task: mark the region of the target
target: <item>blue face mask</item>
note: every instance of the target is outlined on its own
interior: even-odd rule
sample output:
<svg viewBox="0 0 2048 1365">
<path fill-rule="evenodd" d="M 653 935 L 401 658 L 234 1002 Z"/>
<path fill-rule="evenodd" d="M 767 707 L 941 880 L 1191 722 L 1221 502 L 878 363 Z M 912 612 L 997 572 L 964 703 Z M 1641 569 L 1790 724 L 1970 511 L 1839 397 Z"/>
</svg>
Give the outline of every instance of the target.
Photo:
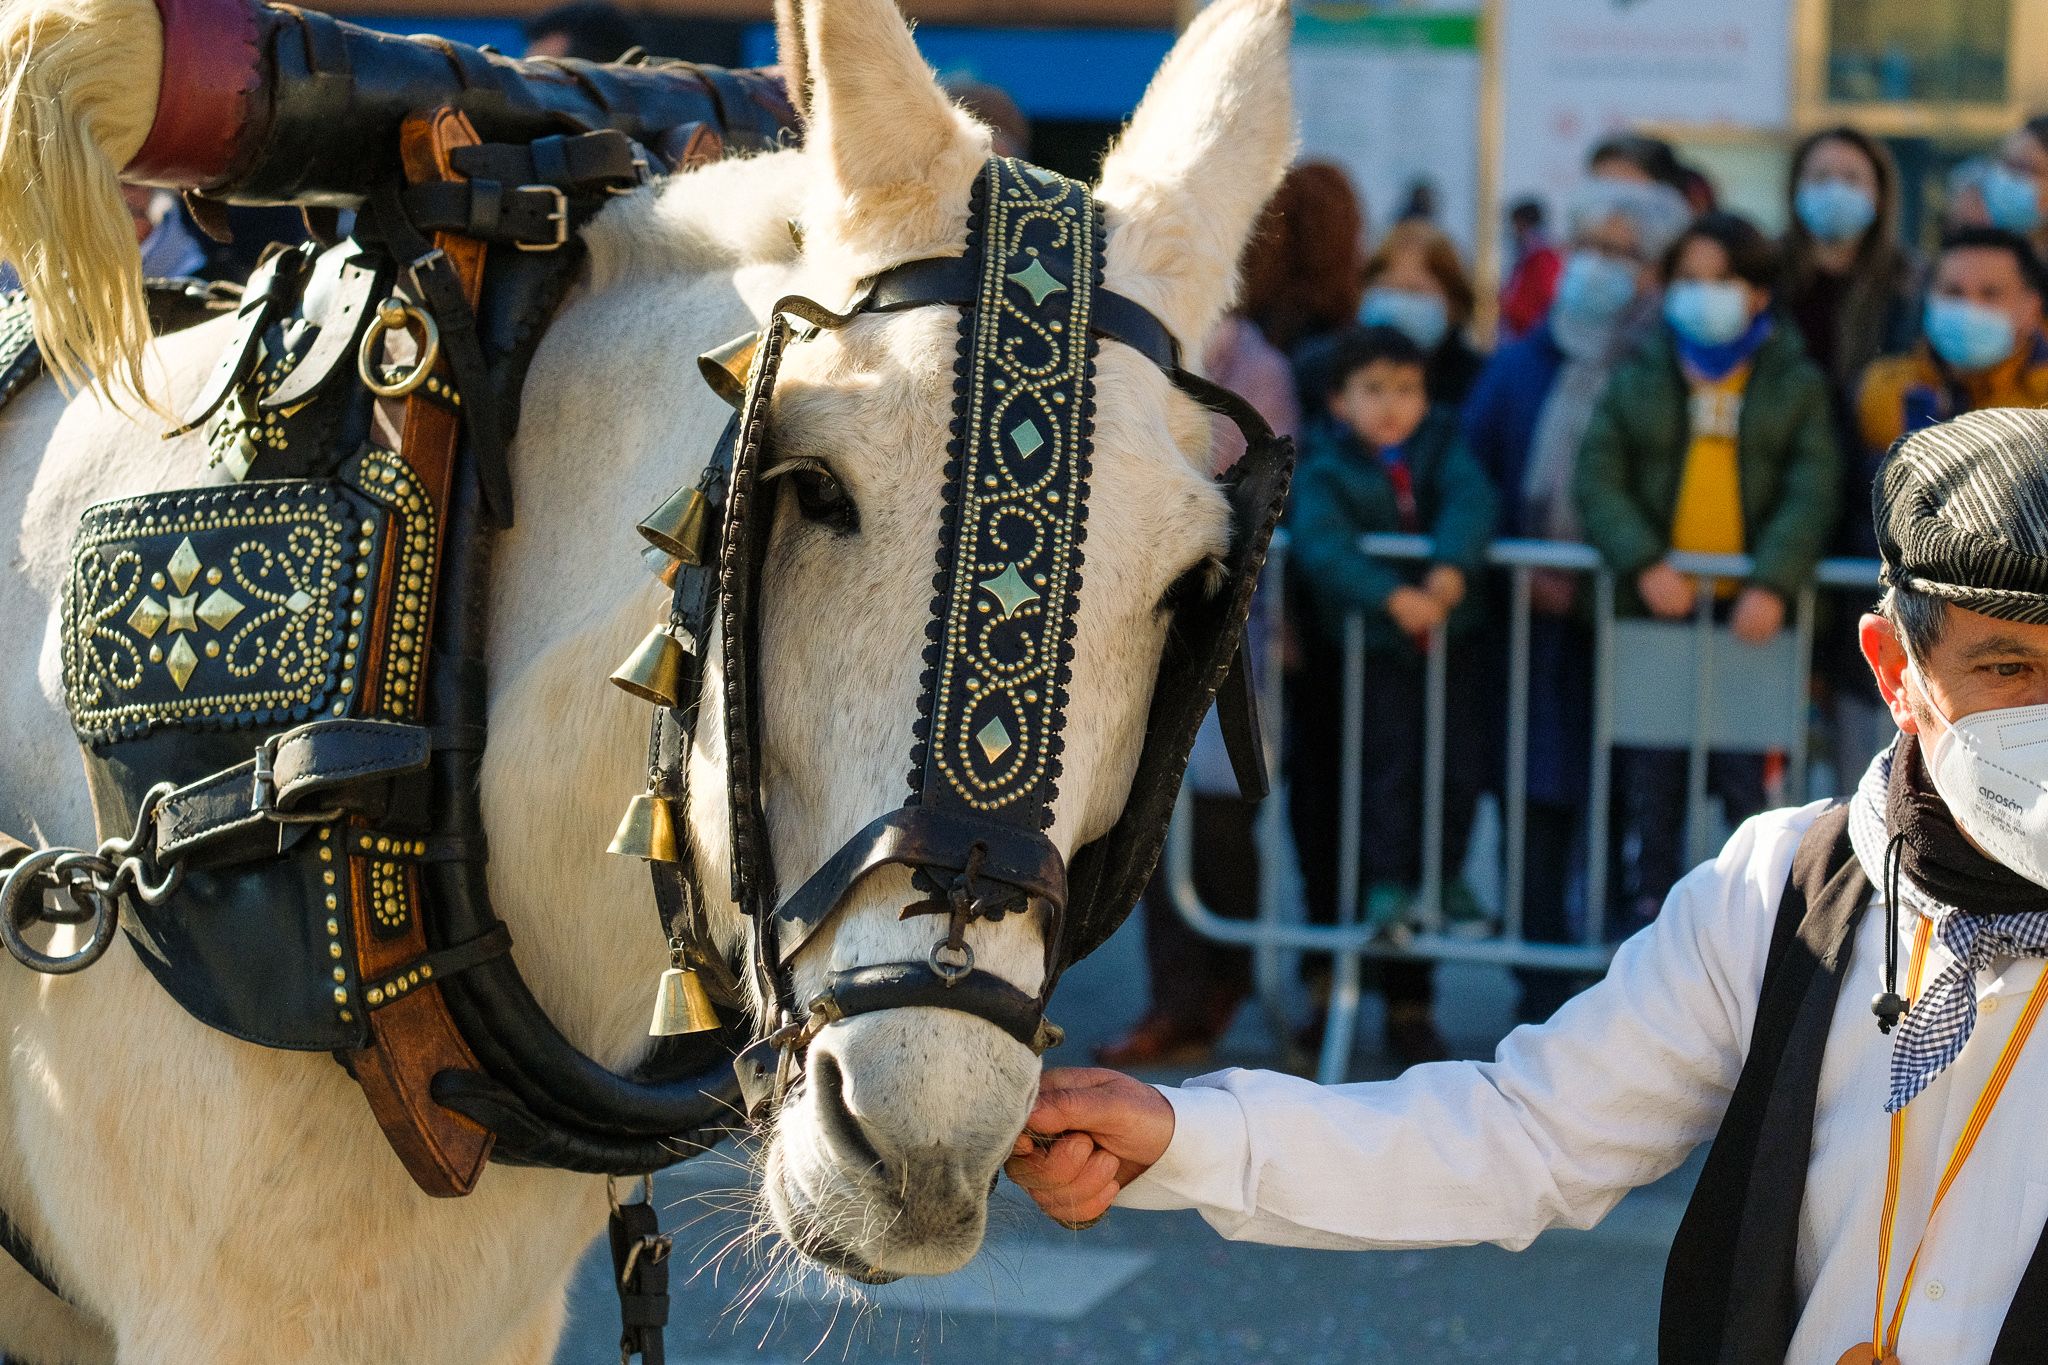
<svg viewBox="0 0 2048 1365">
<path fill-rule="evenodd" d="M 1553 316 L 1567 325 L 1606 326 L 1614 322 L 1636 298 L 1638 271 L 1630 265 L 1595 251 L 1579 250 L 1571 254 L 1560 276 L 1553 308 Z"/>
<path fill-rule="evenodd" d="M 2005 313 L 1968 301 L 1937 296 L 1928 299 L 1923 326 L 1930 346 L 1952 368 L 1962 371 L 1980 371 L 1998 364 L 2013 355 L 2017 340 L 2015 326 Z"/>
<path fill-rule="evenodd" d="M 1442 342 L 1449 329 L 1449 318 L 1445 301 L 1435 294 L 1375 286 L 1366 293 L 1360 308 L 1358 319 L 1365 326 L 1388 326 L 1403 333 L 1425 352 L 1432 351 Z"/>
<path fill-rule="evenodd" d="M 1855 240 L 1876 220 L 1877 206 L 1874 197 L 1863 189 L 1840 180 L 1827 179 L 1802 181 L 1795 192 L 1794 209 L 1799 221 L 1814 238 L 1824 243 L 1839 244 Z"/>
<path fill-rule="evenodd" d="M 2025 235 L 2036 231 L 2042 223 L 2039 188 L 2033 179 L 2001 163 L 1992 167 L 1982 182 L 1981 191 L 1991 224 L 1997 228 Z"/>
<path fill-rule="evenodd" d="M 1664 306 L 1665 319 L 1681 337 L 1697 346 L 1707 347 L 1724 345 L 1737 339 L 1748 329 L 1753 319 L 1745 286 L 1737 281 L 1680 281 L 1667 288 Z"/>
</svg>

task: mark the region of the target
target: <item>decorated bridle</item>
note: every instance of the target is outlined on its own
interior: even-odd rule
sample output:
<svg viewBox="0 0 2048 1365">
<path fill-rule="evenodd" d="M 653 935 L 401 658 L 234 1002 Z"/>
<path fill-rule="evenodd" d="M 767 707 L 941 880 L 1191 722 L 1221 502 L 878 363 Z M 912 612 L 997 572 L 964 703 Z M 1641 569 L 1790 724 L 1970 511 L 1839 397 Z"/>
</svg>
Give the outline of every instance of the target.
<svg viewBox="0 0 2048 1365">
<path fill-rule="evenodd" d="M 870 279 L 843 313 L 798 296 L 777 303 L 764 330 L 704 360 L 706 379 L 738 409 L 703 476 L 641 524 L 673 587 L 669 616 L 613 680 L 657 704 L 649 745 L 649 791 L 634 800 L 611 848 L 648 859 L 672 954 L 656 1004 L 656 1034 L 714 1028 L 747 994 L 711 939 L 704 897 L 674 831 L 692 737 L 706 700 L 703 650 L 715 623 L 721 635 L 733 898 L 752 923 L 749 967 L 764 1017 L 736 1063 L 749 1117 L 762 1119 L 787 1089 L 810 1041 L 831 1022 L 880 1010 L 927 1005 L 975 1015 L 1040 1053 L 1060 1040 L 1044 1009 L 1061 971 L 1105 940 L 1131 909 L 1156 860 L 1182 772 L 1203 716 L 1222 688 L 1221 720 L 1242 789 L 1262 796 L 1266 778 L 1239 640 L 1293 464 L 1293 451 L 1243 399 L 1182 369 L 1177 342 L 1147 309 L 1104 288 L 1102 212 L 1086 185 L 1011 158 L 989 160 L 974 190 L 965 255 L 909 262 Z M 775 481 L 803 462 L 772 462 L 767 417 L 785 349 L 864 316 L 931 306 L 961 307 L 952 434 L 919 708 L 910 735 L 909 799 L 870 822 L 788 897 L 781 898 L 756 768 L 762 750 L 757 608 Z M 1180 593 L 1131 795 L 1117 826 L 1066 863 L 1050 839 L 1085 543 L 1097 349 L 1104 339 L 1136 347 L 1197 401 L 1240 427 L 1248 450 L 1221 482 L 1233 507 L 1232 541 L 1218 590 Z M 811 998 L 798 1000 L 789 964 L 870 872 L 907 866 L 921 898 L 902 914 L 943 916 L 946 928 L 924 959 L 834 972 Z M 1047 914 L 1045 985 L 1035 996 L 976 966 L 966 928 L 1036 906 Z"/>
</svg>

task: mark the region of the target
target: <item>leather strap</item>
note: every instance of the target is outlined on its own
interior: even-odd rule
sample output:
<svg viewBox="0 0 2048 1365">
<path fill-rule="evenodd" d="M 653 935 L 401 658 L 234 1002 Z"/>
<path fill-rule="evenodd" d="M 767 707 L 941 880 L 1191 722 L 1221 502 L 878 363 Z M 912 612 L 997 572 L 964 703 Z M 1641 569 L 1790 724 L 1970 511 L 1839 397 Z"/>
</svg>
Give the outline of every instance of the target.
<svg viewBox="0 0 2048 1365">
<path fill-rule="evenodd" d="M 876 276 L 861 311 L 894 312 L 932 305 L 973 307 L 978 299 L 979 284 L 975 261 L 965 256 L 922 259 L 899 265 Z M 1095 292 L 1091 328 L 1098 336 L 1131 346 L 1173 376 L 1181 369 L 1180 344 L 1151 311 L 1125 296 L 1105 289 Z"/>
<path fill-rule="evenodd" d="M 672 1240 L 660 1231 L 658 1217 L 650 1201 L 614 1205 L 607 1225 L 613 1272 L 613 1286 L 619 1297 L 622 1328 L 620 1351 L 621 1365 L 637 1358 L 645 1365 L 665 1365 L 664 1331 L 670 1315 L 669 1268 Z"/>
<path fill-rule="evenodd" d="M 346 262 L 339 271 L 333 300 L 320 317 L 319 331 L 310 348 L 275 390 L 260 400 L 259 407 L 265 410 L 290 410 L 313 397 L 344 361 L 353 361 L 358 339 L 381 284 L 382 272 L 369 262 L 359 259 Z"/>
<path fill-rule="evenodd" d="M 1256 687 L 1248 664 L 1244 641 L 1232 654 L 1229 670 L 1216 696 L 1218 723 L 1241 799 L 1256 802 L 1264 800 L 1270 793 L 1270 779 L 1258 709 Z"/>
<path fill-rule="evenodd" d="M 482 1125 L 435 1102 L 432 1087 L 439 1072 L 475 1070 L 479 1064 L 448 1012 L 438 980 L 424 979 L 368 1013 L 372 1046 L 350 1055 L 349 1063 L 388 1139 L 418 1185 L 430 1195 L 451 1196 L 470 1192 L 488 1160 L 495 1139 Z M 428 955 L 419 867 L 377 858 L 366 822 L 353 820 L 347 841 L 355 949 L 362 982 L 388 982 Z M 442 554 L 456 468 L 459 419 L 455 411 L 419 397 L 421 390 L 404 402 L 400 448 L 436 518 L 435 553 Z M 425 650 L 408 653 L 396 649 L 398 591 L 379 590 L 369 632 L 365 706 L 398 720 L 417 720 L 430 656 Z M 401 137 L 408 179 L 416 184 L 458 176 L 450 161 L 451 149 L 479 141 L 467 118 L 446 109 L 407 121 Z M 438 312 L 455 303 L 471 318 L 481 290 L 486 244 L 451 233 L 436 234 L 433 281 L 455 297 L 429 300 Z M 426 618 L 437 609 L 438 562 L 416 565 L 400 562 L 395 538 L 387 552 L 380 583 L 417 574 L 427 596 Z M 393 892 L 402 908 L 400 932 L 391 931 Z M 404 687 L 391 688 L 400 662 L 411 670 Z M 429 288 L 427 269 L 414 270 L 415 281 Z M 385 914 L 374 921 L 372 906 L 382 896 Z M 444 368 L 448 365 L 444 320 Z"/>
<path fill-rule="evenodd" d="M 578 135 L 552 135 L 535 139 L 530 144 L 494 143 L 455 149 L 451 164 L 473 181 L 494 181 L 509 185 L 547 185 L 583 193 L 595 188 L 625 190 L 644 180 L 649 168 L 629 137 L 616 130 L 607 129 Z"/>
<path fill-rule="evenodd" d="M 165 435 L 176 436 L 195 430 L 213 416 L 248 375 L 256 362 L 265 332 L 287 314 L 297 299 L 300 279 L 307 257 L 300 251 L 280 251 L 259 265 L 244 289 L 233 339 L 224 349 L 207 381 L 181 416 L 181 424 Z"/>
<path fill-rule="evenodd" d="M 870 1012 L 909 1006 L 949 1009 L 970 1014 L 994 1025 L 1025 1046 L 1038 1050 L 1042 1014 L 1038 1000 L 993 973 L 976 969 L 955 980 L 944 977 L 923 963 L 897 962 L 832 973 L 821 998 L 830 1000 L 833 1018 L 847 1018 Z"/>
<path fill-rule="evenodd" d="M 447 182 L 410 187 L 401 196 L 408 218 L 421 231 L 449 232 L 484 241 L 510 243 L 531 249 L 552 250 L 568 243 L 570 228 L 566 191 L 547 184 L 520 185 L 481 179 L 465 182 Z"/>
<path fill-rule="evenodd" d="M 254 852 L 276 852 L 274 829 L 279 815 L 289 816 L 310 805 L 333 814 L 344 810 L 375 818 L 384 810 L 384 787 L 390 778 L 425 769 L 433 748 L 433 735 L 421 726 L 375 720 L 329 720 L 307 723 L 259 746 L 257 757 L 186 786 L 166 796 L 156 809 L 156 860 L 161 864 L 184 859 L 203 847 L 261 830 L 267 835 Z"/>
<path fill-rule="evenodd" d="M 773 913 L 773 943 L 765 946 L 779 965 L 790 961 L 819 926 L 826 922 L 853 886 L 874 870 L 891 864 L 959 872 L 968 867 L 971 851 L 978 845 L 984 849 L 977 880 L 1049 902 L 1055 914 L 1065 905 L 1067 889 L 1064 865 L 1055 846 L 1044 835 L 998 821 L 980 819 L 963 811 L 907 805 L 886 812 L 849 840 Z"/>
</svg>

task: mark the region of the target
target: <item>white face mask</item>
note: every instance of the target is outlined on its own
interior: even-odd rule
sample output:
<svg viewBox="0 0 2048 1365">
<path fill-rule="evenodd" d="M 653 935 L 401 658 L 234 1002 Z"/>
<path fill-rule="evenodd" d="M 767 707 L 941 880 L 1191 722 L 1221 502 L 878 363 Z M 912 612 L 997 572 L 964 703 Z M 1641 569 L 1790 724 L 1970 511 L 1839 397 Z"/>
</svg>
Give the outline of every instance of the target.
<svg viewBox="0 0 2048 1365">
<path fill-rule="evenodd" d="M 1951 722 L 1941 711 L 1926 683 L 1926 672 L 1916 664 L 1908 665 L 1918 676 L 1918 688 L 1930 707 L 1948 723 L 1945 732 L 1924 750 L 1927 770 L 1936 790 L 1963 832 L 1998 863 L 2037 884 L 2048 888 L 2048 704 L 1985 710 Z"/>
</svg>

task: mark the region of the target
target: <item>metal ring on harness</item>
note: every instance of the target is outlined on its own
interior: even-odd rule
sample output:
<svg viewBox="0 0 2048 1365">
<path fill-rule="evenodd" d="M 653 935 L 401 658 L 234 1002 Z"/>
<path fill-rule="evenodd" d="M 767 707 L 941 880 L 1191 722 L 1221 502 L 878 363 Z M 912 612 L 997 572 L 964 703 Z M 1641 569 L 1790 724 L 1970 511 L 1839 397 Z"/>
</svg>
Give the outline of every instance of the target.
<svg viewBox="0 0 2048 1365">
<path fill-rule="evenodd" d="M 430 314 L 415 305 L 393 297 L 380 304 L 360 343 L 357 357 L 359 377 L 366 388 L 380 397 L 393 399 L 406 397 L 424 383 L 440 357 L 440 339 L 438 325 Z M 387 381 L 382 377 L 377 358 L 384 336 L 391 331 L 409 330 L 415 323 L 421 333 L 418 354 L 411 368 L 394 380 Z"/>
<path fill-rule="evenodd" d="M 11 955 L 27 967 L 48 975 L 73 974 L 94 964 L 111 945 L 118 922 L 120 892 L 116 889 L 117 869 L 106 860 L 71 849 L 51 848 L 36 852 L 15 866 L 0 884 L 0 938 Z M 28 943 L 23 931 L 30 922 L 52 920 L 44 911 L 43 896 L 50 890 L 64 889 L 82 910 L 90 909 L 91 935 L 81 947 L 66 955 L 47 954 Z M 66 913 L 55 918 L 60 922 L 80 922 Z"/>
</svg>

